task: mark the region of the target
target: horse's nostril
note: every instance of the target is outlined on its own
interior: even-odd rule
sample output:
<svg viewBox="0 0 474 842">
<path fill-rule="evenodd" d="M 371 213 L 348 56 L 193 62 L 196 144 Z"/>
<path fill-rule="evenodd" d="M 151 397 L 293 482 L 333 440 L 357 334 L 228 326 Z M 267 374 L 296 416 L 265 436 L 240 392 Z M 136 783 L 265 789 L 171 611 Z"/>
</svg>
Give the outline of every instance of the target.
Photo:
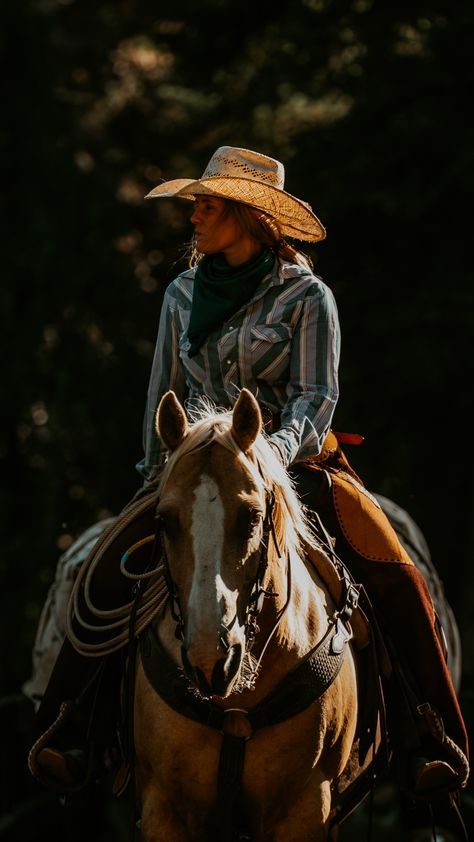
<svg viewBox="0 0 474 842">
<path fill-rule="evenodd" d="M 202 695 L 207 696 L 212 694 L 212 689 L 207 680 L 203 671 L 197 667 L 194 669 L 195 679 L 195 685 Z"/>
<path fill-rule="evenodd" d="M 215 695 L 224 696 L 229 692 L 230 686 L 233 682 L 239 671 L 241 666 L 243 649 L 241 644 L 235 644 L 228 649 L 227 656 L 217 661 L 213 668 L 210 682 L 204 672 L 200 667 L 193 665 L 184 646 L 181 649 L 181 655 L 183 667 L 187 676 L 202 695 Z"/>
<path fill-rule="evenodd" d="M 203 671 L 198 667 L 193 666 L 187 654 L 187 651 L 183 645 L 181 648 L 181 657 L 184 670 L 188 678 L 203 695 L 211 695 L 211 688 L 207 680 Z"/>
<path fill-rule="evenodd" d="M 242 657 L 242 646 L 238 643 L 229 648 L 227 656 L 216 663 L 213 670 L 211 682 L 211 688 L 214 695 L 225 695 L 228 690 L 230 685 L 237 674 L 240 668 Z"/>
<path fill-rule="evenodd" d="M 225 667 L 231 676 L 234 677 L 240 666 L 241 661 L 242 657 L 242 644 L 235 644 L 230 647 L 225 663 Z"/>
</svg>

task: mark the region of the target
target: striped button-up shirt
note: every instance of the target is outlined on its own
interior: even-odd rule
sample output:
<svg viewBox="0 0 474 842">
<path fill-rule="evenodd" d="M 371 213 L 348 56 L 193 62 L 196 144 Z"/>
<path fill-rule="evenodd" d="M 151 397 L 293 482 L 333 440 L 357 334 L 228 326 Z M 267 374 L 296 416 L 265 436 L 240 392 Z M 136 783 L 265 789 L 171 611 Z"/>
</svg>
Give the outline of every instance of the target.
<svg viewBox="0 0 474 842">
<path fill-rule="evenodd" d="M 281 413 L 281 426 L 270 438 L 278 448 L 285 466 L 318 453 L 330 426 L 338 396 L 338 369 L 340 345 L 340 332 L 336 304 L 331 290 L 317 277 L 300 265 L 276 260 L 272 271 L 262 280 L 251 300 L 209 335 L 196 356 L 189 357 L 190 342 L 187 335 L 192 301 L 194 269 L 183 272 L 168 286 L 163 301 L 154 360 L 152 366 L 144 423 L 144 459 L 136 466 L 147 483 L 155 478 L 160 459 L 160 445 L 155 429 L 156 409 L 166 390 L 173 390 L 182 403 L 190 409 L 193 399 L 206 395 L 217 407 L 232 408 L 242 387 L 251 390 L 261 406 L 273 413 Z"/>
</svg>

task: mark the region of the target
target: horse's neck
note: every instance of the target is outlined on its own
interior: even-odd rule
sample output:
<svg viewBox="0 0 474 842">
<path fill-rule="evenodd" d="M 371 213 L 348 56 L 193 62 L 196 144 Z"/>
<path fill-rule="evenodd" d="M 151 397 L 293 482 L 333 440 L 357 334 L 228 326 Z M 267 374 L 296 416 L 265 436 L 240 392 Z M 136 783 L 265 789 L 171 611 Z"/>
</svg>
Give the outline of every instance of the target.
<svg viewBox="0 0 474 842">
<path fill-rule="evenodd" d="M 323 585 L 312 576 L 304 562 L 298 555 L 294 554 L 288 561 L 292 568 L 288 576 L 285 562 L 281 560 L 271 565 L 268 580 L 264 588 L 278 596 L 266 598 L 258 623 L 260 630 L 256 643 L 258 649 L 262 649 L 276 622 L 279 622 L 265 652 L 265 662 L 274 661 L 280 665 L 282 675 L 292 668 L 313 649 L 326 630 L 328 622 L 328 595 Z M 287 603 L 289 589 L 291 594 Z"/>
</svg>

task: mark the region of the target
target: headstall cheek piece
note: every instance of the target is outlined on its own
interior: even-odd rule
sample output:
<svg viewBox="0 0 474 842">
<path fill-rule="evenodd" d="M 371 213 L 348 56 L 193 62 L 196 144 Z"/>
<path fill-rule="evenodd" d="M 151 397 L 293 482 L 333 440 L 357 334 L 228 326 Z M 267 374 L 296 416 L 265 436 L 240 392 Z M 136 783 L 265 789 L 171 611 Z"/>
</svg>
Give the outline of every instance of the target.
<svg viewBox="0 0 474 842">
<path fill-rule="evenodd" d="M 269 538 L 271 533 L 277 550 L 279 550 L 273 519 L 273 512 L 275 501 L 275 496 L 272 490 L 267 493 L 267 501 L 265 517 L 263 525 L 261 542 L 260 559 L 255 579 L 250 596 L 246 611 L 245 628 L 245 636 L 248 652 L 252 649 L 256 636 L 260 630 L 257 623 L 257 618 L 262 609 L 265 597 L 271 597 L 275 598 L 279 595 L 272 591 L 268 591 L 263 588 L 263 581 L 268 564 L 268 558 Z"/>
<path fill-rule="evenodd" d="M 263 581 L 268 564 L 268 556 L 269 538 L 271 533 L 278 552 L 279 548 L 273 518 L 273 513 L 275 498 L 273 491 L 269 491 L 267 495 L 267 504 L 262 533 L 260 559 L 255 579 L 246 611 L 245 628 L 245 638 L 249 652 L 252 647 L 259 630 L 257 618 L 262 608 L 265 597 L 275 597 L 279 594 L 263 589 Z M 184 621 L 180 602 L 178 589 L 172 577 L 163 536 L 162 518 L 156 514 L 156 538 L 160 541 L 164 577 L 169 595 L 169 603 L 171 615 L 176 624 L 175 637 L 182 642 L 184 638 Z"/>
<path fill-rule="evenodd" d="M 155 515 L 156 527 L 156 539 L 160 541 L 163 570 L 163 576 L 165 580 L 169 596 L 170 613 L 176 625 L 175 632 L 175 636 L 179 641 L 183 642 L 184 638 L 184 622 L 179 597 L 178 589 L 172 577 L 170 569 L 163 536 L 163 522 L 160 515 Z"/>
</svg>

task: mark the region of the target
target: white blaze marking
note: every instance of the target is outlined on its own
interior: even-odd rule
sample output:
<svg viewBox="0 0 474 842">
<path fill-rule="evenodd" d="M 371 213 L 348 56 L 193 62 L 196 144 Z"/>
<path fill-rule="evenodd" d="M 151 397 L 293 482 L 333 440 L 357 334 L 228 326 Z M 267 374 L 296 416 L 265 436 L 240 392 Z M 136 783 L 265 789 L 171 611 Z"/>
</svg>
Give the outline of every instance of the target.
<svg viewBox="0 0 474 842">
<path fill-rule="evenodd" d="M 230 591 L 226 586 L 221 575 L 221 565 L 224 547 L 224 528 L 225 512 L 218 485 L 209 475 L 204 474 L 194 492 L 194 502 L 192 508 L 191 535 L 193 544 L 194 570 L 188 608 L 190 621 L 195 625 L 208 626 L 208 634 L 214 634 L 221 621 L 225 623 L 230 622 L 235 612 L 235 601 L 238 591 Z"/>
<path fill-rule="evenodd" d="M 194 501 L 192 510 L 191 536 L 192 535 L 195 564 L 195 571 L 205 568 L 212 564 L 215 576 L 220 570 L 220 561 L 223 549 L 224 535 L 224 509 L 217 484 L 210 476 L 204 474 L 194 492 Z"/>
</svg>

